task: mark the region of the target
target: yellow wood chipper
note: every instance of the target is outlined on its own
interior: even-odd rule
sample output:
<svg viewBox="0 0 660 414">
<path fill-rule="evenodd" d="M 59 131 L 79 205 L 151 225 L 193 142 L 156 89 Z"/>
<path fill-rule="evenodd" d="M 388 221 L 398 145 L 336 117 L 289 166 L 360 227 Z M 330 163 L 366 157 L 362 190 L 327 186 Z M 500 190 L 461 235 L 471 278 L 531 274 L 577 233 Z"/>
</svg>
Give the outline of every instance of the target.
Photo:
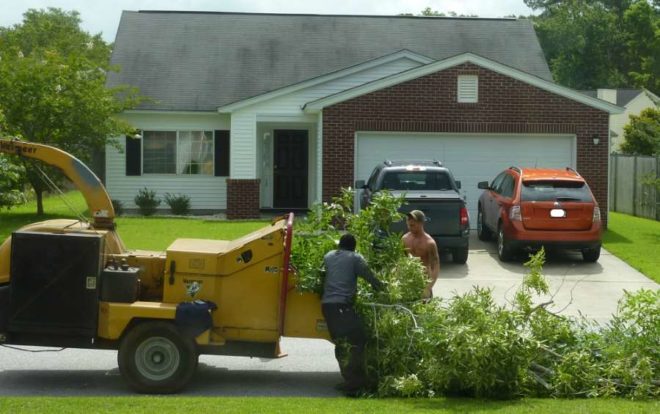
<svg viewBox="0 0 660 414">
<path fill-rule="evenodd" d="M 31 224 L 16 231 L 0 247 L 0 344 L 27 345 L 118 350 L 118 363 L 121 374 L 134 391 L 149 393 L 172 393 L 181 390 L 194 375 L 199 354 L 250 356 L 276 358 L 282 356 L 279 345 L 281 336 L 329 339 L 318 294 L 296 292 L 296 276 L 289 263 L 293 233 L 293 213 L 281 218 L 257 231 L 232 241 L 218 240 L 176 239 L 165 252 L 127 250 L 115 230 L 113 205 L 103 185 L 87 166 L 70 154 L 50 146 L 0 138 L 0 152 L 38 160 L 60 169 L 83 194 L 92 217 L 91 222 L 60 219 Z"/>
</svg>

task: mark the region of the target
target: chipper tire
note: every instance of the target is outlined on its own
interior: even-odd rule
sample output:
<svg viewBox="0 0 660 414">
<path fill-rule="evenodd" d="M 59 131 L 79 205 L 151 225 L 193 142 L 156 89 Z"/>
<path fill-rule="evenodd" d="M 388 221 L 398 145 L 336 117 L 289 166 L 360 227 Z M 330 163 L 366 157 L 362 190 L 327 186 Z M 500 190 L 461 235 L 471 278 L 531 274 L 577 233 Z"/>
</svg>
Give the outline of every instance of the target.
<svg viewBox="0 0 660 414">
<path fill-rule="evenodd" d="M 193 377 L 197 364 L 198 357 L 193 337 L 189 338 L 181 334 L 172 323 L 160 322 L 145 322 L 137 325 L 130 330 L 123 339 L 120 345 L 118 355 L 118 363 L 120 372 L 130 387 L 139 393 L 160 394 L 170 394 L 182 390 Z"/>
</svg>

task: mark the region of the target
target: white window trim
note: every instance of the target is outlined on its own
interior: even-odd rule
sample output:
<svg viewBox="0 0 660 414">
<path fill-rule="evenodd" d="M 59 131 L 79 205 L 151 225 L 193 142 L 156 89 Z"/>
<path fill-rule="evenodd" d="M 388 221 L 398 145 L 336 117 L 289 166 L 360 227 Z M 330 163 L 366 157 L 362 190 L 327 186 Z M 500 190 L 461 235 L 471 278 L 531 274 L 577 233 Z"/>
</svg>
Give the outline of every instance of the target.
<svg viewBox="0 0 660 414">
<path fill-rule="evenodd" d="M 479 87 L 478 79 L 478 75 L 458 75 L 457 80 L 457 103 L 478 103 Z"/>
<path fill-rule="evenodd" d="M 150 128 L 141 130 L 141 138 L 142 143 L 141 158 L 141 167 L 142 175 L 153 176 L 161 176 L 202 177 L 213 177 L 215 174 L 215 165 L 216 161 L 215 156 L 215 130 L 197 129 L 160 129 Z M 144 154 L 145 150 L 144 135 L 145 132 L 176 132 L 176 147 L 177 153 L 179 148 L 179 140 L 180 132 L 210 132 L 211 136 L 212 150 L 211 148 L 212 156 L 212 165 L 211 174 L 185 174 L 176 172 L 174 173 L 145 173 L 144 164 Z M 175 171 L 178 171 L 178 152 L 175 156 Z"/>
</svg>

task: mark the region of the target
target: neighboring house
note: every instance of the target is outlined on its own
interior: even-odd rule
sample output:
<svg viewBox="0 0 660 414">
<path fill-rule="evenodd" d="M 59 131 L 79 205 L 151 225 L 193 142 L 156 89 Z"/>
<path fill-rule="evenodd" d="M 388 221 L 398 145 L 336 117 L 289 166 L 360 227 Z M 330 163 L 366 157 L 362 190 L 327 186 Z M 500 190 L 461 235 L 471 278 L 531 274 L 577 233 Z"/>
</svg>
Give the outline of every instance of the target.
<svg viewBox="0 0 660 414">
<path fill-rule="evenodd" d="M 327 201 L 358 179 L 366 179 L 375 165 L 385 159 L 439 159 L 462 181 L 474 225 L 478 195 L 477 182 L 489 179 L 510 165 L 576 168 L 589 182 L 603 212 L 607 212 L 608 124 L 609 114 L 622 112 L 621 108 L 554 83 L 531 23 L 527 20 L 367 16 L 297 15 L 151 11 L 122 13 L 111 63 L 121 66 L 121 73 L 111 75 L 108 85 L 131 84 L 153 100 L 123 115 L 141 131 L 142 139 L 127 138 L 124 152 L 107 147 L 106 180 L 110 195 L 132 208 L 135 193 L 145 186 L 160 193 L 187 193 L 195 210 L 226 211 L 228 218 L 257 217 L 263 209 L 306 209 L 316 202 Z"/>
<path fill-rule="evenodd" d="M 624 126 L 630 122 L 630 115 L 639 115 L 644 109 L 651 108 L 658 108 L 660 105 L 660 98 L 648 90 L 642 89 L 598 89 L 593 91 L 581 91 L 582 93 L 617 105 L 624 108 L 624 113 L 612 114 L 610 117 L 611 152 L 619 152 L 621 144 L 624 142 Z"/>
</svg>

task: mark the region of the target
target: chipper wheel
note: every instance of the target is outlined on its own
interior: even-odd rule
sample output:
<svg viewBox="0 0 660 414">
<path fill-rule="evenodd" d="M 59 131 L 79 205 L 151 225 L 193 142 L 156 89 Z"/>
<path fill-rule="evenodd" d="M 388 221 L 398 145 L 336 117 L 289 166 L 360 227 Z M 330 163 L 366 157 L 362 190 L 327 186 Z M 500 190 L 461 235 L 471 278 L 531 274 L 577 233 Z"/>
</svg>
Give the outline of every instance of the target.
<svg viewBox="0 0 660 414">
<path fill-rule="evenodd" d="M 172 323 L 158 321 L 141 323 L 132 328 L 123 339 L 119 347 L 118 358 L 119 370 L 131 388 L 140 393 L 146 393 L 165 394 L 178 392 L 191 380 L 197 365 L 197 356 L 194 339 L 183 336 Z"/>
</svg>

